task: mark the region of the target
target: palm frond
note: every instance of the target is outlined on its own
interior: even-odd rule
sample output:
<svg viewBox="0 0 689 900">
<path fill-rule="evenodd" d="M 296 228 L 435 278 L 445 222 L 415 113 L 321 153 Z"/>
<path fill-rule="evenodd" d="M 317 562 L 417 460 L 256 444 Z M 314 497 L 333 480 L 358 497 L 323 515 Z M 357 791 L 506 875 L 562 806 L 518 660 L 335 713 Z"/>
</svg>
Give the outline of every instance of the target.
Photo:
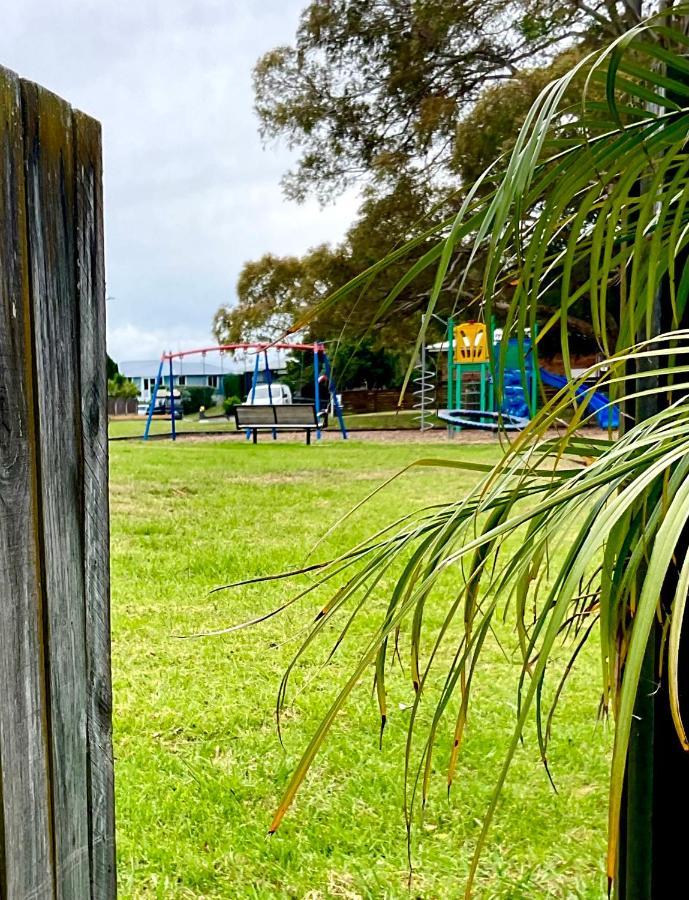
<svg viewBox="0 0 689 900">
<path fill-rule="evenodd" d="M 658 606 L 658 588 L 689 515 L 689 402 L 682 401 L 631 428 L 619 441 L 572 440 L 567 427 L 559 437 L 543 439 L 542 421 L 537 418 L 495 471 L 488 472 L 467 496 L 401 523 L 400 529 L 357 548 L 355 553 L 330 563 L 339 573 L 345 565 L 354 571 L 318 614 L 297 659 L 321 632 L 343 615 L 346 620 L 335 642 L 334 653 L 364 605 L 372 603 L 383 576 L 404 555 L 405 561 L 376 630 L 372 632 L 359 661 L 306 750 L 270 828 L 277 829 L 338 712 L 369 667 L 374 666 L 383 727 L 386 719 L 385 682 L 388 643 L 405 620 L 409 620 L 410 677 L 416 695 L 410 719 L 406 767 L 410 786 L 408 818 L 416 801 L 427 797 L 432 756 L 439 729 L 458 691 L 459 700 L 452 727 L 453 747 L 447 777 L 451 785 L 467 717 L 473 676 L 495 616 L 511 617 L 518 635 L 522 669 L 518 721 L 476 852 L 477 860 L 499 792 L 532 708 L 536 711 L 542 758 L 547 762 L 547 740 L 554 709 L 543 716 L 540 701 L 549 660 L 556 642 L 582 612 L 581 584 L 589 577 L 584 600 L 589 616 L 594 608 L 600 625 L 602 648 L 601 672 L 605 702 L 616 714 L 616 737 L 611 784 L 611 835 L 615 836 L 628 736 L 643 650 Z M 447 639 L 457 640 L 455 653 L 419 759 L 414 765 L 410 755 L 419 707 L 440 648 Z M 427 604 L 447 602 L 445 617 L 425 661 L 420 656 Z M 565 558 L 548 579 L 539 577 L 551 547 L 566 548 Z M 563 396 L 540 414 L 545 421 L 564 416 L 569 401 Z M 438 589 L 449 572 L 457 593 L 448 603 L 446 586 Z M 689 334 L 677 333 L 672 340 L 689 353 Z M 658 343 L 639 349 L 640 355 L 667 349 Z M 432 460 L 435 466 L 461 466 L 457 460 Z M 280 705 L 287 695 L 288 672 L 280 689 Z M 681 586 L 685 591 L 689 578 L 685 570 Z M 538 610 L 532 622 L 526 610 Z M 678 387 L 689 390 L 689 379 Z M 459 638 L 452 628 L 459 623 Z"/>
<path fill-rule="evenodd" d="M 400 281 L 399 290 L 430 264 L 438 266 L 428 312 L 432 312 L 455 259 L 460 255 L 466 272 L 479 257 L 485 264 L 481 295 L 489 318 L 510 285 L 504 333 L 522 338 L 537 331 L 537 310 L 547 295 L 558 294 L 551 318 L 540 326 L 540 337 L 558 326 L 570 385 L 549 401 L 466 496 L 410 514 L 318 571 L 318 583 L 325 586 L 334 573 L 344 581 L 318 613 L 296 658 L 339 621 L 334 654 L 363 608 L 380 610 L 356 665 L 303 754 L 270 828 L 277 829 L 340 710 L 363 675 L 373 669 L 382 730 L 387 719 L 386 682 L 391 653 L 407 626 L 413 699 L 405 758 L 408 825 L 418 804 L 425 804 L 437 737 L 445 725 L 453 739 L 446 780 L 451 787 L 471 706 L 472 686 L 487 638 L 498 616 L 512 623 L 521 671 L 515 728 L 476 847 L 467 888 L 468 896 L 501 788 L 530 715 L 535 716 L 540 754 L 545 766 L 553 716 L 566 678 L 594 625 L 600 633 L 602 705 L 614 712 L 615 736 L 610 784 L 608 876 L 615 876 L 621 798 L 634 703 L 649 635 L 656 618 L 668 625 L 666 653 L 673 718 L 683 746 L 689 746 L 678 702 L 677 671 L 680 632 L 689 586 L 689 561 L 675 559 L 689 522 L 689 332 L 683 329 L 689 295 L 689 84 L 688 37 L 663 16 L 641 24 L 604 49 L 591 53 L 564 77 L 546 87 L 534 105 L 500 178 L 492 169 L 467 193 L 461 209 L 436 246 Z M 599 380 L 627 409 L 656 406 L 647 418 L 627 421 L 619 440 L 593 440 L 580 430 L 591 418 L 585 391 Z M 606 363 L 572 379 L 566 317 L 574 304 L 585 304 Z M 549 707 L 544 707 L 543 690 L 554 648 L 567 636 L 570 656 Z M 439 666 L 445 678 L 417 754 L 414 750 L 421 706 Z M 660 604 L 661 589 L 672 572 L 675 591 L 671 610 Z M 663 336 L 658 335 L 658 287 L 667 289 Z M 573 82 L 583 82 L 581 104 L 575 111 L 566 98 Z M 360 286 L 386 263 L 385 259 L 329 300 Z M 442 609 L 442 625 L 429 635 L 427 609 Z M 420 460 L 422 466 L 459 466 L 458 460 Z M 280 687 L 278 707 L 285 702 L 292 666 Z M 617 319 L 617 335 L 609 334 L 609 315 Z M 504 369 L 507 341 L 502 341 L 499 364 Z M 395 302 L 395 288 L 383 306 Z"/>
</svg>

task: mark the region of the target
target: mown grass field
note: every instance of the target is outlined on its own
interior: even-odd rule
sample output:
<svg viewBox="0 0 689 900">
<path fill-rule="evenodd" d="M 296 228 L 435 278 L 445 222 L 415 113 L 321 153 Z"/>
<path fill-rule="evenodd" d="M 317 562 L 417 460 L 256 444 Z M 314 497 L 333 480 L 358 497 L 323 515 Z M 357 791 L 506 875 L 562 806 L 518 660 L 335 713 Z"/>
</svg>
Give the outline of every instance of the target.
<svg viewBox="0 0 689 900">
<path fill-rule="evenodd" d="M 498 629 L 508 658 L 494 644 L 481 668 L 457 779 L 448 803 L 444 773 L 454 724 L 448 720 L 441 739 L 425 821 L 413 831 L 414 872 L 410 890 L 402 799 L 404 742 L 412 692 L 407 670 L 390 676 L 390 715 L 382 750 L 378 750 L 378 710 L 367 678 L 342 714 L 279 833 L 266 836 L 271 815 L 303 748 L 360 652 L 365 628 L 380 611 L 390 581 L 382 585 L 377 608 L 354 628 L 331 663 L 319 674 L 314 662 L 324 659 L 325 645 L 297 668 L 284 719 L 284 749 L 277 739 L 274 706 L 280 677 L 298 645 L 300 630 L 319 608 L 317 597 L 258 627 L 224 636 L 185 640 L 180 636 L 228 626 L 271 608 L 289 595 L 290 586 L 276 582 L 208 596 L 209 589 L 224 583 L 297 565 L 332 523 L 383 480 L 420 455 L 493 460 L 494 446 L 456 447 L 332 442 L 309 448 L 293 443 L 253 445 L 236 442 L 111 443 L 113 634 L 119 878 L 121 897 L 192 898 L 450 898 L 459 897 L 474 843 L 515 718 L 517 666 L 510 657 L 511 629 Z M 609 728 L 597 722 L 597 649 L 593 641 L 564 693 L 548 760 L 561 793 L 554 795 L 540 763 L 533 730 L 518 753 L 481 864 L 476 896 L 485 898 L 602 897 Z M 320 553 L 337 553 L 389 520 L 420 505 L 460 494 L 474 477 L 447 470 L 414 471 L 390 486 L 337 532 Z M 429 626 L 440 621 L 442 596 L 428 608 Z M 409 656 L 403 639 L 400 650 L 405 667 Z"/>
</svg>

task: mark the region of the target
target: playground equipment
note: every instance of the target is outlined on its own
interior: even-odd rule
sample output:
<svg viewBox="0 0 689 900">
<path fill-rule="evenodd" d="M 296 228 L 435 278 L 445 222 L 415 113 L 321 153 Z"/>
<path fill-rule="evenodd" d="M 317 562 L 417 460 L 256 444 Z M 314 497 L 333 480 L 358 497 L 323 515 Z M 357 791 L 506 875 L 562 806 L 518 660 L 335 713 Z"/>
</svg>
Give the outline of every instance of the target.
<svg viewBox="0 0 689 900">
<path fill-rule="evenodd" d="M 307 343 L 263 342 L 242 342 L 166 353 L 162 355 L 149 405 L 143 439 L 148 439 L 152 418 L 157 405 L 157 396 L 163 382 L 166 378 L 171 389 L 174 385 L 173 360 L 183 358 L 191 355 L 218 352 L 251 351 L 256 355 L 249 398 L 250 406 L 259 382 L 260 358 L 262 354 L 265 362 L 265 377 L 267 381 L 269 396 L 269 408 L 274 406 L 270 394 L 271 374 L 268 362 L 268 351 L 273 350 L 284 350 L 313 353 L 314 407 L 317 425 L 316 436 L 320 441 L 322 429 L 325 425 L 321 414 L 320 385 L 326 383 L 333 413 L 337 419 L 343 439 L 347 439 L 347 433 L 333 378 L 332 370 L 325 346 L 322 342 Z M 171 439 L 176 440 L 175 392 L 171 390 L 170 407 Z M 168 374 L 164 376 L 164 369 L 168 363 Z M 252 432 L 247 429 L 247 439 L 251 437 Z M 275 438 L 277 433 L 275 429 L 271 429 Z"/>
<path fill-rule="evenodd" d="M 453 427 L 518 430 L 524 428 L 537 409 L 537 382 L 531 338 L 525 338 L 520 353 L 519 342 L 514 338 L 508 340 L 500 392 L 496 390 L 496 373 L 500 351 L 500 336 L 482 322 L 469 322 L 456 325 L 451 318 L 448 323 L 448 380 L 447 409 L 438 410 L 438 417 Z M 494 351 L 491 355 L 489 341 Z"/>
<path fill-rule="evenodd" d="M 414 368 L 413 389 L 415 420 L 419 422 L 420 432 L 434 428 L 430 418 L 436 405 L 436 399 L 435 370 L 429 362 L 424 344 L 421 349 L 421 354 L 419 360 Z"/>
<path fill-rule="evenodd" d="M 439 410 L 437 416 L 452 427 L 517 430 L 523 429 L 536 412 L 538 382 L 560 390 L 568 385 L 568 379 L 539 367 L 538 378 L 531 336 L 521 342 L 516 338 L 509 338 L 503 364 L 500 390 L 496 392 L 497 370 L 500 363 L 502 334 L 480 322 L 470 322 L 457 325 L 451 319 L 448 323 L 448 380 L 447 409 Z M 592 391 L 582 384 L 576 390 L 577 397 L 587 400 L 589 408 L 594 411 L 600 427 L 616 429 L 619 425 L 619 410 L 602 391 Z M 489 352 L 491 343 L 493 352 Z"/>
<path fill-rule="evenodd" d="M 592 392 L 582 385 L 577 387 L 575 392 L 577 396 L 583 399 L 588 399 L 588 407 L 596 413 L 596 418 L 599 426 L 604 429 L 610 428 L 615 429 L 619 428 L 620 420 L 619 407 L 611 402 L 607 394 L 600 391 Z M 560 390 L 568 385 L 567 378 L 555 374 L 541 368 L 539 372 L 542 383 Z"/>
</svg>

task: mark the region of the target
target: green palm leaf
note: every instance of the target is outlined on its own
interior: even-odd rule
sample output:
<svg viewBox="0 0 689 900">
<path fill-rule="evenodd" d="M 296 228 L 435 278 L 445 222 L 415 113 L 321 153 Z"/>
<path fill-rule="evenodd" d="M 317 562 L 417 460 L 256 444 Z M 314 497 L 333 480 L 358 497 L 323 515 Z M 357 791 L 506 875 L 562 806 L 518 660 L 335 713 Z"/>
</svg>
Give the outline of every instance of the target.
<svg viewBox="0 0 689 900">
<path fill-rule="evenodd" d="M 508 293 L 505 332 L 520 338 L 535 331 L 539 305 L 556 291 L 557 302 L 539 335 L 559 326 L 565 363 L 569 370 L 567 316 L 574 303 L 586 303 L 605 361 L 551 399 L 467 496 L 410 514 L 341 557 L 315 570 L 318 585 L 341 584 L 317 615 L 297 659 L 327 627 L 338 627 L 333 654 L 363 608 L 381 610 L 355 667 L 305 751 L 270 827 L 277 829 L 332 724 L 356 684 L 373 669 L 382 730 L 387 719 L 386 682 L 392 652 L 407 624 L 414 696 L 405 755 L 408 825 L 426 800 L 434 750 L 442 727 L 453 737 L 446 781 L 451 786 L 471 705 L 472 683 L 496 615 L 512 621 L 521 668 L 516 726 L 477 845 L 467 887 L 468 896 L 502 785 L 529 718 L 535 717 L 541 756 L 545 765 L 554 712 L 568 674 L 594 625 L 600 633 L 602 706 L 614 712 L 615 737 L 610 786 L 608 876 L 615 877 L 621 799 L 634 705 L 649 634 L 657 618 L 669 625 L 666 652 L 673 720 L 684 747 L 688 745 L 678 701 L 677 658 L 689 583 L 689 561 L 679 561 L 671 612 L 658 602 L 689 523 L 689 334 L 683 327 L 689 293 L 689 148 L 689 63 L 684 56 L 689 39 L 665 17 L 656 17 L 582 60 L 570 73 L 545 88 L 533 107 L 508 161 L 488 171 L 468 192 L 455 220 L 446 226 L 438 243 L 400 281 L 399 289 L 430 265 L 438 266 L 428 309 L 431 313 L 456 259 L 468 270 L 478 260 L 485 261 L 481 297 L 488 318 Z M 592 417 L 577 390 L 588 379 L 601 380 L 627 411 L 655 406 L 652 416 L 627 420 L 619 440 L 591 440 L 579 429 Z M 571 654 L 550 706 L 543 709 L 543 690 L 554 649 L 564 638 Z M 445 676 L 417 755 L 414 741 L 430 680 L 441 666 Z M 405 256 L 402 247 L 325 302 L 334 304 L 345 291 L 359 289 L 386 265 Z M 426 634 L 428 605 L 441 606 L 445 617 L 434 635 Z M 658 287 L 666 289 L 666 334 L 657 335 Z M 574 110 L 565 99 L 573 84 L 583 84 L 581 104 Z M 421 466 L 461 466 L 461 462 L 421 459 Z M 291 668 L 281 685 L 278 706 L 285 702 Z M 606 325 L 613 314 L 618 319 L 616 335 Z M 555 561 L 549 550 L 557 545 L 564 552 Z M 499 366 L 504 367 L 507 341 L 503 341 Z M 380 310 L 395 302 L 396 288 Z"/>
</svg>

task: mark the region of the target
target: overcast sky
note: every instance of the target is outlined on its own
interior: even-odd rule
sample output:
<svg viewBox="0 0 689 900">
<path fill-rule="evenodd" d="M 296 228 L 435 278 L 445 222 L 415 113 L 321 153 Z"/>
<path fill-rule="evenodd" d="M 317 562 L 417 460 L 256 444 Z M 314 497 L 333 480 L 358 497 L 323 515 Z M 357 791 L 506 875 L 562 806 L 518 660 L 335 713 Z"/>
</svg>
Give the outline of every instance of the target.
<svg viewBox="0 0 689 900">
<path fill-rule="evenodd" d="M 104 138 L 106 247 L 109 353 L 117 360 L 158 357 L 163 349 L 180 349 L 209 342 L 211 318 L 219 304 L 234 300 L 236 279 L 243 262 L 269 252 L 280 254 L 300 253 L 319 242 L 338 240 L 353 217 L 357 203 L 352 195 L 321 211 L 315 201 L 301 206 L 283 200 L 279 180 L 293 158 L 285 146 L 262 147 L 252 106 L 251 68 L 259 55 L 274 46 L 292 41 L 304 0 L 24 0 L 3 4 L 0 27 L 0 64 L 48 87 L 102 122 Z"/>
</svg>

